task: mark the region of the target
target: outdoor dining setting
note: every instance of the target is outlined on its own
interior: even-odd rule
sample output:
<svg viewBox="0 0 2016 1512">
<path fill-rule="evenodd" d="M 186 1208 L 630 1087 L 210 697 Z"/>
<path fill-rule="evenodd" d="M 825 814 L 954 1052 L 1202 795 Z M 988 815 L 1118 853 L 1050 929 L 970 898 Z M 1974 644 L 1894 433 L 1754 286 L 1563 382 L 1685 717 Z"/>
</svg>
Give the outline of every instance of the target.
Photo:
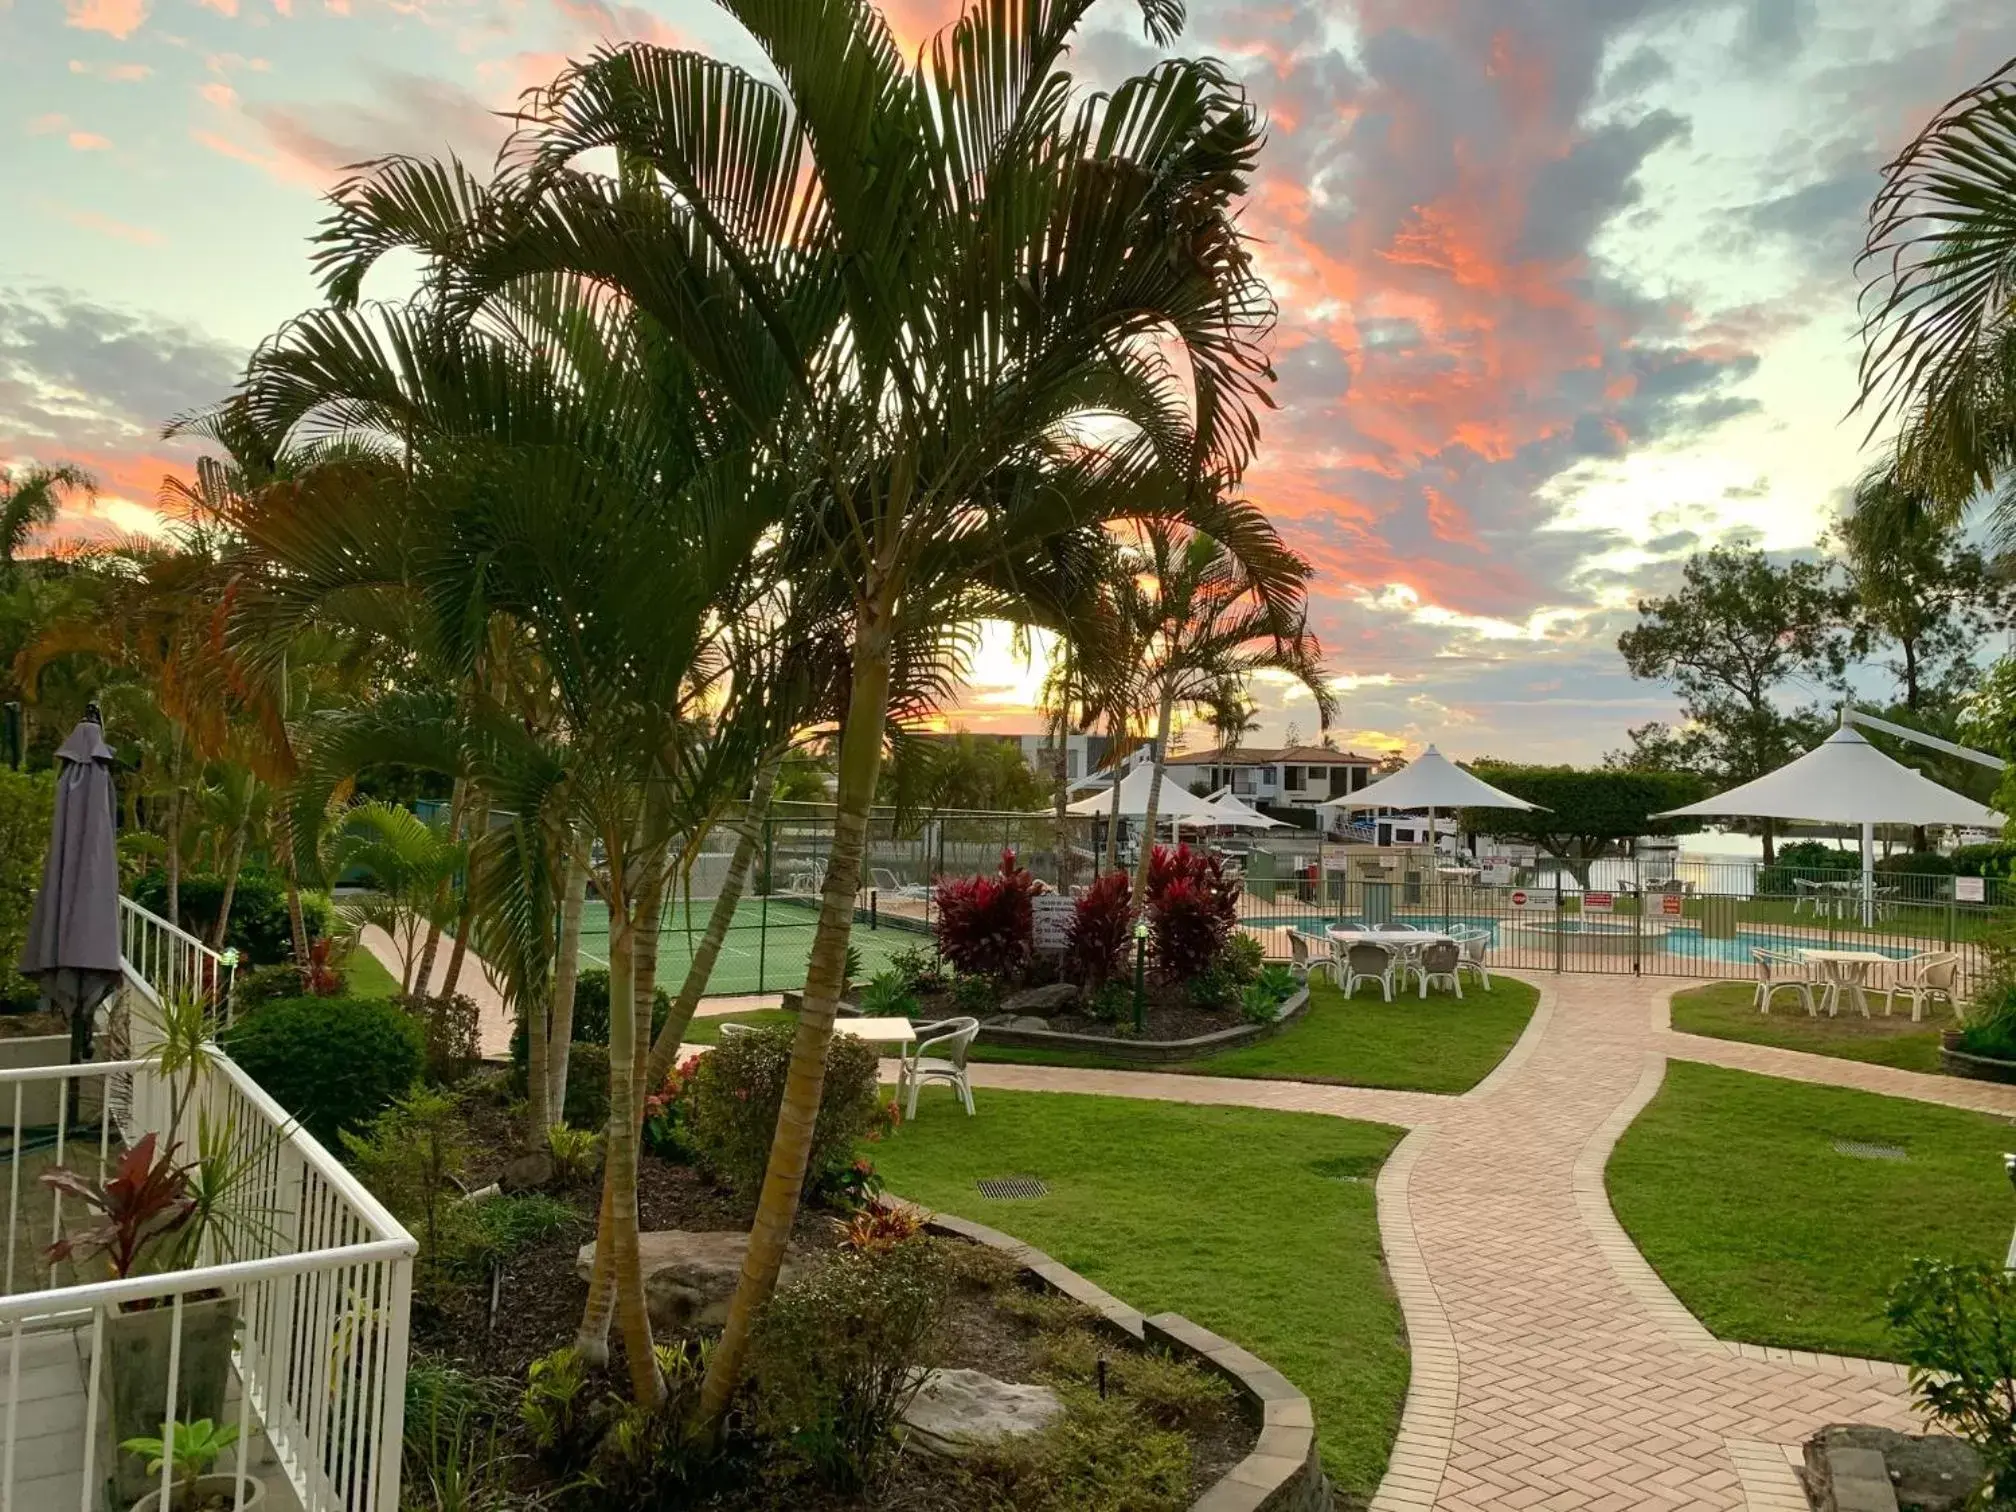
<svg viewBox="0 0 2016 1512">
<path fill-rule="evenodd" d="M 1921 1022 L 1928 1008 L 1941 1003 L 1958 1019 L 1962 1016 L 1957 996 L 1960 956 L 1953 951 L 1923 951 L 1900 957 L 1869 949 L 1827 946 L 1786 949 L 1755 948 L 1751 956 L 1760 973 L 1753 999 L 1759 1011 L 1767 1014 L 1779 992 L 1792 992 L 1810 1016 L 1838 1014 L 1844 998 L 1865 1018 L 1870 1017 L 1870 993 L 1882 994 L 1886 1018 L 1900 996 L 1910 1002 L 1912 1022 Z"/>
</svg>

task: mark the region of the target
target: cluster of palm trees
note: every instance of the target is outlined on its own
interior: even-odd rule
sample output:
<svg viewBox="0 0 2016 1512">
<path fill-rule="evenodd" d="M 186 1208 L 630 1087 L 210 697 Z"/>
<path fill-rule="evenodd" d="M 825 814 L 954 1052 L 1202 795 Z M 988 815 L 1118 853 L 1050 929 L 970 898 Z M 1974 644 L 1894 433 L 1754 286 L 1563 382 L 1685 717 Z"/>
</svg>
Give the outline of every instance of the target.
<svg viewBox="0 0 2016 1512">
<path fill-rule="evenodd" d="M 289 883 L 333 857 L 395 856 L 415 919 L 407 978 L 422 985 L 442 936 L 480 951 L 529 1027 L 531 1128 L 543 1132 L 565 1089 L 579 923 L 590 888 L 610 914 L 610 1111 L 597 1259 L 579 1343 L 603 1350 L 613 1321 L 640 1401 L 661 1399 L 638 1259 L 636 1187 L 641 1102 L 676 1051 L 750 870 L 779 765 L 816 735 L 835 748 L 834 832 L 787 1086 L 740 1286 L 701 1393 L 700 1424 L 718 1423 L 738 1384 L 754 1319 L 774 1288 L 803 1184 L 875 795 L 886 755 L 953 690 L 980 624 L 1006 619 L 1051 641 L 1055 719 L 1167 743 L 1177 709 L 1242 721 L 1245 674 L 1279 666 L 1329 701 L 1304 615 L 1308 566 L 1237 491 L 1267 399 L 1272 304 L 1235 222 L 1262 139 L 1255 111 L 1214 63 L 1174 57 L 1095 96 L 1064 71 L 1067 44 L 1092 0 L 981 0 L 908 60 L 869 0 L 717 0 L 763 52 L 769 75 L 660 46 L 608 47 L 527 97 L 493 173 L 414 156 L 373 162 L 339 188 L 313 256 L 327 299 L 274 334 L 228 400 L 175 426 L 215 451 L 179 501 L 201 527 L 108 593 L 73 638 L 140 668 L 192 762 L 228 749 L 257 783 Z M 663 903 L 705 841 L 725 830 L 738 840 L 721 898 L 656 1042 L 649 1033 Z M 345 811 L 360 774 L 393 763 L 438 774 L 453 793 L 431 872 L 400 818 Z M 364 291 L 387 258 L 417 269 L 416 293 L 375 304 Z M 1150 40 L 1168 46 L 1183 21 L 1179 0 L 1136 0 Z"/>
</svg>

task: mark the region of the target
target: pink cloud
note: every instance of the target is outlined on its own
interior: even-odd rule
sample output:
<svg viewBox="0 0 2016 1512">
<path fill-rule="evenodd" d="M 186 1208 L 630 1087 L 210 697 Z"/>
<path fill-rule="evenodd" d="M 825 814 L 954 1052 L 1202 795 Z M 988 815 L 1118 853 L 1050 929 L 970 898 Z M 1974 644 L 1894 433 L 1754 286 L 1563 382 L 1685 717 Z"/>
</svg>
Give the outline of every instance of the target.
<svg viewBox="0 0 2016 1512">
<path fill-rule="evenodd" d="M 147 0 L 64 0 L 68 26 L 84 30 L 101 32 L 122 40 L 128 37 L 144 23 L 149 9 Z"/>
<path fill-rule="evenodd" d="M 30 135 L 46 135 L 63 129 L 68 123 L 68 117 L 60 113 L 48 113 L 33 118 L 27 123 L 26 130 Z"/>
<path fill-rule="evenodd" d="M 235 18 L 238 13 L 238 0 L 197 0 L 202 7 L 215 11 L 228 18 Z"/>
<path fill-rule="evenodd" d="M 141 82 L 152 74 L 151 67 L 143 64 L 129 63 L 93 65 L 83 60 L 71 59 L 68 66 L 73 75 L 94 76 L 109 82 L 120 83 Z"/>
<path fill-rule="evenodd" d="M 69 146 L 75 151 L 109 151 L 113 145 L 110 139 L 100 134 L 81 130 L 69 132 L 67 139 Z"/>
<path fill-rule="evenodd" d="M 90 210 L 76 208 L 45 200 L 41 207 L 47 212 L 81 229 L 95 234 L 141 246 L 158 246 L 165 240 L 160 233 L 149 228 L 132 225 Z"/>
<path fill-rule="evenodd" d="M 235 90 L 229 85 L 219 82 L 211 82 L 200 87 L 198 92 L 203 99 L 216 107 L 228 109 L 235 105 L 238 97 Z"/>
</svg>

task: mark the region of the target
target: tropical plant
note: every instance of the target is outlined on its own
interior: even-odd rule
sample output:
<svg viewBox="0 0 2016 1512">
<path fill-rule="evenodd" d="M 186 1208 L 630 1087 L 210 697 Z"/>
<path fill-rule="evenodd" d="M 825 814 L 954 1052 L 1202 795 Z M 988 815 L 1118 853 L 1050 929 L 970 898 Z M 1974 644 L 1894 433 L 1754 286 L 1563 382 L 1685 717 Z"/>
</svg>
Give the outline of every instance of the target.
<svg viewBox="0 0 2016 1512">
<path fill-rule="evenodd" d="M 359 1130 L 413 1085 L 424 1065 L 424 1028 L 397 1003 L 380 999 L 299 997 L 270 1003 L 224 1030 L 219 1040 L 238 1065 L 317 1138 L 333 1146 L 342 1130 Z"/>
<path fill-rule="evenodd" d="M 43 1172 L 39 1180 L 54 1191 L 74 1198 L 98 1217 L 96 1222 L 71 1228 L 42 1252 L 45 1263 L 80 1262 L 103 1256 L 114 1280 L 138 1274 L 155 1245 L 188 1224 L 196 1211 L 187 1176 L 170 1147 L 161 1145 L 156 1134 L 150 1132 L 120 1155 L 110 1176 L 101 1183 L 62 1165 Z"/>
<path fill-rule="evenodd" d="M 333 876 L 354 869 L 368 876 L 372 890 L 361 899 L 345 902 L 342 910 L 357 927 L 378 926 L 391 936 L 401 962 L 401 993 L 426 992 L 427 984 L 414 982 L 424 931 L 439 922 L 443 888 L 466 864 L 465 847 L 448 836 L 445 826 L 433 825 L 401 806 L 369 801 L 347 810 L 329 839 L 328 869 Z"/>
<path fill-rule="evenodd" d="M 176 1422 L 164 1423 L 162 1435 L 129 1438 L 121 1446 L 123 1450 L 146 1459 L 145 1471 L 150 1476 L 159 1474 L 166 1463 L 172 1466 L 169 1493 L 160 1512 L 173 1512 L 193 1505 L 197 1480 L 211 1470 L 223 1453 L 238 1441 L 237 1425 L 220 1425 L 207 1418 L 188 1423 Z"/>
<path fill-rule="evenodd" d="M 1218 964 L 1237 928 L 1237 884 L 1226 877 L 1217 856 L 1182 845 L 1173 849 L 1156 845 L 1150 856 L 1146 895 L 1152 954 L 1163 980 L 1181 982 L 1203 976 Z"/>
<path fill-rule="evenodd" d="M 860 992 L 858 1006 L 864 1017 L 914 1017 L 918 1008 L 918 1002 L 913 989 L 901 974 L 893 970 L 876 973 Z"/>
<path fill-rule="evenodd" d="M 1032 947 L 1032 903 L 1037 887 L 1034 877 L 1017 863 L 1014 851 L 1003 850 L 996 873 L 941 879 L 936 890 L 934 927 L 941 954 L 962 974 L 980 976 L 1003 982 L 1017 979 L 1030 959 Z"/>
<path fill-rule="evenodd" d="M 2016 58 L 1945 104 L 1885 169 L 1860 264 L 1866 271 L 1860 406 L 1871 415 L 1871 434 L 1897 421 L 1897 477 L 1952 520 L 1980 490 L 1993 487 L 2016 461 L 2016 299 L 2012 299 L 2011 267 L 2016 267 Z M 2006 522 L 2012 502 L 2005 490 L 1996 510 Z"/>
<path fill-rule="evenodd" d="M 555 1123 L 547 1129 L 547 1150 L 552 1160 L 555 1181 L 568 1185 L 584 1183 L 595 1175 L 601 1163 L 603 1135 L 595 1130 L 572 1128 L 563 1123 Z"/>
<path fill-rule="evenodd" d="M 1111 978 L 1124 970 L 1134 922 L 1130 880 L 1124 872 L 1110 871 L 1093 880 L 1074 901 L 1072 918 L 1068 928 L 1064 967 L 1065 978 L 1080 985 L 1088 998 L 1097 996 Z"/>
<path fill-rule="evenodd" d="M 420 1226 L 421 1263 L 436 1273 L 444 1261 L 442 1238 L 444 1208 L 461 1193 L 456 1178 L 468 1155 L 466 1119 L 451 1095 L 416 1086 L 371 1118 L 361 1132 L 341 1131 L 344 1155 L 368 1187 L 395 1214 Z"/>
<path fill-rule="evenodd" d="M 89 473 L 72 465 L 20 469 L 0 468 L 0 561 L 10 576 L 39 531 L 56 522 L 64 497 L 69 494 L 94 495 L 97 485 Z"/>
<path fill-rule="evenodd" d="M 2016 1500 L 2016 1276 L 1988 1263 L 1919 1259 L 1893 1292 L 1888 1309 L 1889 1323 L 1900 1344 L 1914 1395 L 1929 1419 L 1972 1444 L 1982 1457 L 1989 1476 L 1978 1500 L 1983 1506 L 2002 1507 Z"/>
<path fill-rule="evenodd" d="M 693 1069 L 687 1103 L 687 1127 L 697 1159 L 744 1199 L 755 1199 L 761 1187 L 794 1053 L 794 1031 L 789 1025 L 766 1025 L 724 1039 Z M 828 1189 L 840 1179 L 854 1158 L 855 1147 L 879 1123 L 878 1064 L 873 1047 L 849 1036 L 831 1039 L 812 1136 L 808 1181 L 814 1191 Z"/>
</svg>

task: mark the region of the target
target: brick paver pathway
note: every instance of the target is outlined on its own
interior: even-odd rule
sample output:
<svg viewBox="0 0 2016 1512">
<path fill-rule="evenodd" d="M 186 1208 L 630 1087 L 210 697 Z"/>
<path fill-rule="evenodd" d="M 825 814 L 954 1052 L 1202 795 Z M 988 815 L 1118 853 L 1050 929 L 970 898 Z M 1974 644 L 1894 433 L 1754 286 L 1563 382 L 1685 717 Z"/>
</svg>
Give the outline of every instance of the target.
<svg viewBox="0 0 2016 1512">
<path fill-rule="evenodd" d="M 1487 1081 L 1462 1098 L 1176 1075 L 999 1065 L 975 1067 L 975 1085 L 1226 1103 L 1372 1119 L 1410 1127 L 1379 1181 L 1380 1227 L 1409 1330 L 1412 1376 L 1402 1429 L 1374 1510 L 1539 1508 L 1604 1512 L 1675 1507 L 1798 1512 L 1807 1505 L 1791 1469 L 1800 1441 L 1825 1422 L 1850 1420 L 1913 1427 L 1902 1372 L 1892 1365 L 1721 1343 L 1686 1312 L 1633 1247 L 1611 1214 L 1601 1176 L 1613 1143 L 1657 1090 L 1670 1057 L 2016 1115 L 2016 1090 L 1672 1033 L 1665 1005 L 1679 983 L 1572 974 L 1543 980 L 1541 1007 L 1519 1046 Z"/>
</svg>

